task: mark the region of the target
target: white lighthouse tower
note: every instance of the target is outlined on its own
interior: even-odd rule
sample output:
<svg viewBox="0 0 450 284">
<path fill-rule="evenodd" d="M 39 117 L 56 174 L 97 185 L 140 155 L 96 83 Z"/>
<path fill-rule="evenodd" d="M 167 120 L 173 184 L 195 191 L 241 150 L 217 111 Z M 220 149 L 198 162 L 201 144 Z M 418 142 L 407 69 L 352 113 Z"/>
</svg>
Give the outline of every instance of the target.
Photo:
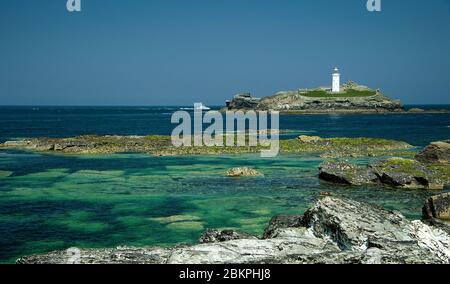
<svg viewBox="0 0 450 284">
<path fill-rule="evenodd" d="M 340 91 L 340 74 L 338 68 L 335 68 L 333 73 L 332 76 L 332 93 L 339 93 Z"/>
</svg>

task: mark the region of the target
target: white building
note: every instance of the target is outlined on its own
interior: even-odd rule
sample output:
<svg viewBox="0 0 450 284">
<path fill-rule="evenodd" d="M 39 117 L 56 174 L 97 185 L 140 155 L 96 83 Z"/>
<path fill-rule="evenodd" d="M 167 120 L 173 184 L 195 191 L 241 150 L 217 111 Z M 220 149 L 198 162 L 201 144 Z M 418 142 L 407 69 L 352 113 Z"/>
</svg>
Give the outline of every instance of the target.
<svg viewBox="0 0 450 284">
<path fill-rule="evenodd" d="M 340 74 L 338 68 L 335 68 L 333 73 L 332 76 L 332 92 L 335 93 L 339 93 L 340 91 Z"/>
</svg>

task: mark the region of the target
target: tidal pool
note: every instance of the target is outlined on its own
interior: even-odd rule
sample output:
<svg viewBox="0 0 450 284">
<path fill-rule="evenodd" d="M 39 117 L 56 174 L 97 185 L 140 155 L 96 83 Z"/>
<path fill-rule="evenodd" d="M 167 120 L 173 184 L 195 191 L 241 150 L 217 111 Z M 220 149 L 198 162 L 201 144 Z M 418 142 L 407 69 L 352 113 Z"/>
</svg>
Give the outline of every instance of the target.
<svg viewBox="0 0 450 284">
<path fill-rule="evenodd" d="M 105 156 L 57 156 L 14 151 L 0 151 L 0 262 L 12 264 L 19 256 L 72 247 L 112 247 L 121 245 L 138 246 L 167 246 L 183 243 L 195 243 L 205 228 L 236 229 L 260 235 L 272 216 L 279 214 L 302 214 L 322 192 L 331 192 L 336 195 L 373 203 L 402 212 L 409 218 L 420 218 L 422 205 L 427 197 L 437 193 L 418 190 L 401 190 L 371 187 L 342 187 L 320 182 L 317 177 L 317 169 L 322 160 L 316 157 L 291 155 L 270 159 L 261 159 L 259 155 L 250 155 L 207 157 L 203 156 L 183 157 L 155 157 L 139 154 L 121 154 Z M 228 168 L 239 166 L 250 166 L 262 172 L 265 177 L 230 179 L 224 175 Z"/>
</svg>

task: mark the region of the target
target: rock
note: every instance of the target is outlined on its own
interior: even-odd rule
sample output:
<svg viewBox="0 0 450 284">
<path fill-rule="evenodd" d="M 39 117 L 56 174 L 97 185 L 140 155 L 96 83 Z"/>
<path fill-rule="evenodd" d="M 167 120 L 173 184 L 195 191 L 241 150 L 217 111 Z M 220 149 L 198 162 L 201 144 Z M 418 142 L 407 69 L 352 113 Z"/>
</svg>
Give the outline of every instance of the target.
<svg viewBox="0 0 450 284">
<path fill-rule="evenodd" d="M 450 220 L 450 193 L 446 193 L 438 195 L 432 197 L 427 200 L 423 208 L 423 214 L 425 219 L 431 219 L 435 218 L 445 220 Z"/>
<path fill-rule="evenodd" d="M 232 110 L 247 109 L 253 109 L 257 107 L 260 101 L 260 99 L 259 98 L 255 98 L 249 93 L 241 93 L 243 94 L 238 94 L 234 96 L 234 98 L 230 101 L 229 101 L 227 105 L 228 109 Z"/>
<path fill-rule="evenodd" d="M 210 243 L 223 242 L 232 240 L 245 239 L 257 239 L 257 237 L 251 235 L 243 232 L 239 232 L 231 230 L 217 230 L 207 229 L 202 235 L 199 240 L 200 243 Z"/>
<path fill-rule="evenodd" d="M 373 183 L 377 178 L 371 171 L 366 168 L 356 166 L 344 161 L 327 161 L 322 164 L 319 169 L 319 178 L 322 180 L 338 184 L 351 185 L 360 185 Z"/>
<path fill-rule="evenodd" d="M 343 161 L 327 161 L 322 164 L 319 169 L 319 179 L 338 184 L 358 186 L 368 184 L 379 185 L 377 184 L 393 187 L 412 189 L 443 190 L 446 185 L 450 184 L 450 173 L 446 167 L 424 164 L 414 160 L 399 158 L 391 158 L 376 162 L 366 167 L 359 166 Z"/>
<path fill-rule="evenodd" d="M 261 173 L 253 169 L 247 167 L 244 167 L 240 168 L 233 168 L 227 171 L 227 176 L 230 177 L 252 177 L 261 176 Z"/>
<path fill-rule="evenodd" d="M 124 247 L 116 247 L 118 248 L 104 249 L 87 249 L 71 248 L 66 250 L 51 252 L 47 254 L 30 256 L 19 259 L 16 263 L 19 264 L 162 264 L 166 263 L 171 251 L 166 249 L 151 247 L 146 248 Z"/>
<path fill-rule="evenodd" d="M 417 160 L 424 163 L 434 163 L 449 164 L 450 162 L 450 140 L 446 140 L 448 141 L 442 141 L 434 142 L 423 150 L 423 151 L 416 155 L 416 160 Z"/>
<path fill-rule="evenodd" d="M 301 215 L 294 215 L 290 216 L 284 215 L 279 215 L 274 217 L 273 217 L 269 223 L 268 227 L 265 230 L 263 235 L 263 239 L 268 239 L 277 236 L 278 232 L 283 229 L 300 227 L 302 226 L 302 222 L 303 216 Z"/>
<path fill-rule="evenodd" d="M 408 112 L 413 113 L 422 113 L 426 111 L 424 109 L 416 108 L 411 108 L 413 109 L 409 109 Z"/>
<path fill-rule="evenodd" d="M 154 247 L 142 248 L 119 247 L 114 249 L 72 249 L 68 251 L 57 251 L 46 254 L 23 257 L 16 262 L 22 264 L 45 263 L 164 263 L 173 264 L 227 264 L 310 263 L 366 264 L 370 263 L 383 264 L 391 263 L 398 264 L 439 264 L 449 263 L 450 253 L 450 235 L 444 230 L 430 226 L 420 221 L 410 221 L 400 214 L 383 209 L 377 206 L 350 200 L 330 197 L 325 197 L 314 204 L 303 216 L 279 216 L 274 218 L 266 231 L 264 239 L 258 239 L 252 236 L 240 238 L 233 232 L 207 231 L 202 239 L 208 243 L 163 249 Z M 217 243 L 223 237 L 224 241 Z"/>
<path fill-rule="evenodd" d="M 350 200 L 327 197 L 319 201 L 309 210 L 305 213 L 303 222 L 314 231 L 315 235 L 319 237 L 328 237 L 343 250 L 362 251 L 373 259 L 375 254 L 383 258 L 375 257 L 375 263 L 416 263 L 440 260 L 447 264 L 450 257 L 450 236 L 440 229 L 430 227 L 419 221 L 411 222 L 398 213 L 385 210 L 379 207 Z"/>
<path fill-rule="evenodd" d="M 308 136 L 302 135 L 298 137 L 298 140 L 302 143 L 314 143 L 320 141 L 322 138 L 318 136 Z"/>
<path fill-rule="evenodd" d="M 442 190 L 444 188 L 445 184 L 444 180 L 448 179 L 446 171 L 438 172 L 417 161 L 408 159 L 398 158 L 391 158 L 371 165 L 372 170 L 378 177 L 380 182 L 386 185 L 405 188 L 416 189 Z"/>
</svg>

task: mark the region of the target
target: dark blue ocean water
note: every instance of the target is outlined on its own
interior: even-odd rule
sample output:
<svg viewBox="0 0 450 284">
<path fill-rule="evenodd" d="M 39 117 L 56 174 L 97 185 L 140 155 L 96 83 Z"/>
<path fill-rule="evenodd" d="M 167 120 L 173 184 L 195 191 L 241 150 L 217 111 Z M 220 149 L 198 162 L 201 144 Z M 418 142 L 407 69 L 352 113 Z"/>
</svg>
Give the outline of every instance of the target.
<svg viewBox="0 0 450 284">
<path fill-rule="evenodd" d="M 23 137 L 67 137 L 86 134 L 111 135 L 169 135 L 174 127 L 170 122 L 172 113 L 182 107 L 0 107 L 0 141 Z M 288 115 L 280 117 L 280 129 L 294 130 L 326 137 L 379 137 L 403 140 L 418 146 L 423 146 L 432 141 L 450 138 L 450 114 L 389 114 L 385 115 Z M 407 106 L 410 107 L 450 109 L 450 106 Z"/>
<path fill-rule="evenodd" d="M 169 246 L 181 243 L 195 243 L 206 228 L 233 229 L 260 235 L 272 216 L 279 214 L 302 214 L 322 192 L 331 192 L 335 195 L 373 203 L 402 212 L 409 218 L 420 218 L 424 200 L 435 193 L 421 190 L 407 190 L 376 187 L 342 187 L 320 182 L 316 175 L 322 158 L 305 155 L 281 155 L 272 159 L 262 159 L 259 155 L 156 157 L 143 154 L 87 155 L 58 155 L 10 150 L 0 150 L 0 263 L 13 263 L 18 257 L 72 247 L 113 247 L 122 245 L 141 246 Z M 174 126 L 170 122 L 171 114 L 177 107 L 0 107 L 0 141 L 24 137 L 68 137 L 85 134 L 136 135 L 160 134 L 169 136 Z M 283 138 L 306 134 L 328 137 L 381 137 L 402 140 L 421 147 L 432 141 L 450 138 L 450 114 L 398 114 L 394 115 L 299 115 L 280 116 L 280 127 L 289 131 Z M 263 173 L 263 177 L 244 179 L 231 179 L 226 177 L 227 168 L 249 166 Z"/>
</svg>

